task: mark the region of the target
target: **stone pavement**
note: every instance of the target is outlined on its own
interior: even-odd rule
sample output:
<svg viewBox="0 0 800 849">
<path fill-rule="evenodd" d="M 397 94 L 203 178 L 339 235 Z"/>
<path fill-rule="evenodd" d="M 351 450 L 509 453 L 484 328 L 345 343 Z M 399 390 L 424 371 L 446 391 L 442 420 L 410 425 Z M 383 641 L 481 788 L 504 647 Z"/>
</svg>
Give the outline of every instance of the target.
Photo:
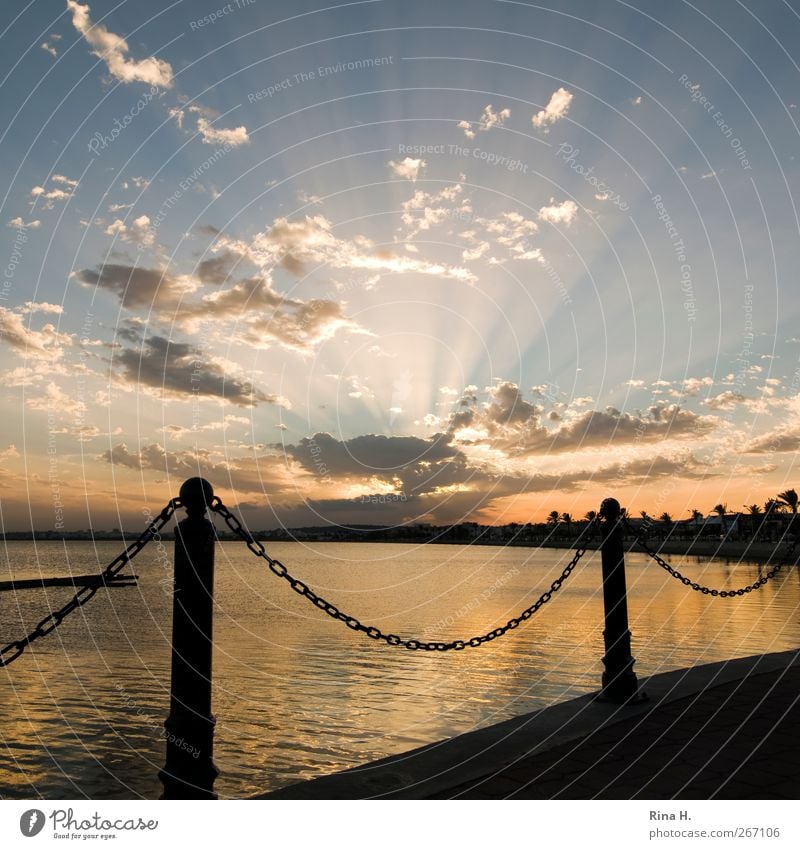
<svg viewBox="0 0 800 849">
<path fill-rule="evenodd" d="M 452 799 L 800 799 L 800 651 L 795 650 L 712 663 L 658 674 L 639 681 L 650 700 L 624 707 L 597 700 L 591 694 L 372 763 L 282 788 L 259 798 L 286 799 L 354 799 L 377 798 Z"/>
<path fill-rule="evenodd" d="M 800 799 L 800 668 L 783 671 L 751 676 L 743 680 L 713 687 L 693 697 L 687 697 L 659 707 L 638 718 L 620 721 L 571 743 L 561 745 L 494 773 L 428 798 L 515 799 Z"/>
</svg>

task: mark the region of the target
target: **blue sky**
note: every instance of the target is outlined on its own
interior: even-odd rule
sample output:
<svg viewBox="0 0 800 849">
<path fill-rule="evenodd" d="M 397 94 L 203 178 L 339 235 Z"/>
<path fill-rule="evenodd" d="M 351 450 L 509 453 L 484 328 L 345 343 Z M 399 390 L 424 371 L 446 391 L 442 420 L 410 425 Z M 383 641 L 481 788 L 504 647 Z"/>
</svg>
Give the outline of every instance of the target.
<svg viewBox="0 0 800 849">
<path fill-rule="evenodd" d="M 0 296 L 0 342 L 6 355 L 0 492 L 5 526 L 131 526 L 144 506 L 166 499 L 189 474 L 204 473 L 256 528 L 285 523 L 539 520 L 552 509 L 582 514 L 611 492 L 633 508 L 684 516 L 722 501 L 735 510 L 795 485 L 800 429 L 797 161 L 800 10 L 795 3 L 676 4 L 471 2 L 313 4 L 87 3 L 42 0 L 3 8 L 3 287 Z"/>
</svg>

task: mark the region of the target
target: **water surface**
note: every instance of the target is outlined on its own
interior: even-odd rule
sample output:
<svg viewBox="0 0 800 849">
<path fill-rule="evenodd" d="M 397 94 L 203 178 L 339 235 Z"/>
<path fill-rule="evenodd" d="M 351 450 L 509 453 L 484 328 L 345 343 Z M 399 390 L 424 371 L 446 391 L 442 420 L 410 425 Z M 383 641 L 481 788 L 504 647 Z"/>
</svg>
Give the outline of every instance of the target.
<svg viewBox="0 0 800 849">
<path fill-rule="evenodd" d="M 602 665 L 602 605 L 599 554 L 589 552 L 555 598 L 520 628 L 480 648 L 448 653 L 413 652 L 374 642 L 325 616 L 264 567 L 241 543 L 223 543 L 217 552 L 214 675 L 214 708 L 217 719 L 215 760 L 221 773 L 216 785 L 220 797 L 242 797 L 338 770 L 470 730 L 598 689 Z M 151 544 L 132 564 L 140 579 L 138 587 L 104 590 L 0 675 L 4 720 L 0 734 L 0 794 L 6 797 L 89 798 L 157 798 L 162 790 L 156 775 L 164 760 L 162 729 L 169 699 L 171 542 L 161 552 Z M 573 552 L 514 547 L 332 543 L 286 543 L 267 546 L 296 575 L 343 610 L 387 632 L 423 639 L 465 639 L 492 629 L 532 603 L 563 569 Z M 706 662 L 800 646 L 800 571 L 793 569 L 744 598 L 720 599 L 690 591 L 642 555 L 628 555 L 629 607 L 639 676 Z M 6 543 L 0 562 L 0 579 L 98 572 L 120 549 L 120 543 Z M 72 595 L 68 587 L 0 594 L 0 642 L 15 638 Z M 755 581 L 764 567 L 673 556 L 672 564 L 692 577 L 722 590 Z"/>
</svg>

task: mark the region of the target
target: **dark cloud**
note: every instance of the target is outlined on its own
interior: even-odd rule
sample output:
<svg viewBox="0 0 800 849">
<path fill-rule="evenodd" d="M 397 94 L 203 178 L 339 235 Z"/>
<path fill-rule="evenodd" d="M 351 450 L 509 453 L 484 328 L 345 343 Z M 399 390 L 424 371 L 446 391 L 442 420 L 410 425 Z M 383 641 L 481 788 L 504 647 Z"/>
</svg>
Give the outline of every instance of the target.
<svg viewBox="0 0 800 849">
<path fill-rule="evenodd" d="M 106 264 L 94 270 L 86 269 L 76 272 L 75 277 L 82 285 L 100 288 L 112 292 L 118 296 L 122 305 L 129 310 L 144 307 L 173 308 L 180 303 L 182 298 L 197 288 L 190 282 L 180 280 L 162 270 L 118 264 Z"/>
<path fill-rule="evenodd" d="M 187 343 L 176 342 L 159 336 L 151 336 L 141 342 L 138 348 L 123 348 L 115 354 L 114 362 L 122 368 L 122 375 L 128 383 L 147 386 L 160 390 L 167 395 L 185 399 L 198 396 L 222 398 L 236 405 L 250 407 L 260 402 L 279 402 L 277 396 L 266 394 L 255 388 L 247 381 L 228 375 L 199 348 Z"/>
<path fill-rule="evenodd" d="M 613 408 L 608 408 L 604 411 L 589 411 L 552 433 L 537 431 L 532 440 L 523 446 L 524 451 L 544 450 L 555 453 L 634 442 L 652 442 L 691 436 L 699 437 L 713 430 L 716 425 L 714 421 L 683 409 L 676 405 L 652 406 L 645 416 L 623 413 Z"/>
<path fill-rule="evenodd" d="M 277 495 L 285 496 L 291 492 L 296 495 L 296 477 L 288 476 L 282 459 L 274 455 L 254 457 L 250 456 L 223 461 L 215 459 L 210 451 L 198 448 L 173 452 L 156 443 L 145 445 L 138 451 L 132 450 L 123 441 L 98 455 L 99 459 L 112 465 L 121 466 L 139 471 L 148 470 L 175 477 L 177 485 L 187 477 L 202 476 L 209 480 L 216 489 L 229 489 L 250 497 L 257 493 L 263 510 L 267 499 Z"/>
<path fill-rule="evenodd" d="M 716 419 L 700 416 L 677 405 L 654 405 L 644 414 L 628 414 L 611 407 L 603 411 L 590 410 L 570 419 L 561 413 L 551 411 L 546 417 L 549 421 L 562 422 L 555 430 L 541 424 L 543 409 L 524 400 L 517 386 L 509 381 L 501 381 L 490 389 L 488 402 L 478 405 L 474 394 L 467 394 L 460 402 L 462 406 L 448 418 L 448 429 L 453 434 L 465 428 L 472 428 L 487 435 L 477 438 L 511 454 L 537 454 L 562 453 L 634 442 L 650 442 L 704 435 L 716 427 Z"/>
<path fill-rule="evenodd" d="M 273 446 L 283 450 L 286 455 L 310 471 L 318 472 L 321 464 L 325 465 L 328 474 L 335 476 L 394 476 L 410 467 L 424 463 L 431 465 L 463 458 L 462 452 L 452 444 L 452 436 L 447 434 L 435 434 L 429 438 L 368 434 L 341 441 L 328 433 L 317 433 L 310 437 L 304 437 L 297 445 Z"/>
<path fill-rule="evenodd" d="M 229 277 L 239 260 L 239 258 L 230 251 L 225 251 L 217 256 L 202 261 L 197 265 L 196 272 L 196 276 L 203 282 L 218 285 L 225 283 Z"/>
</svg>

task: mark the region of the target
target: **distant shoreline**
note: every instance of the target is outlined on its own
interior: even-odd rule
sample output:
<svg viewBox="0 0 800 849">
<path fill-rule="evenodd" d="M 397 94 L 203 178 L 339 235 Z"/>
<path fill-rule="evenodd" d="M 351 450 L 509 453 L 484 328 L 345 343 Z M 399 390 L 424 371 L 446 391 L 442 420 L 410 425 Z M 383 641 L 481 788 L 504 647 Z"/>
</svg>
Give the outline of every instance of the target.
<svg viewBox="0 0 800 849">
<path fill-rule="evenodd" d="M 649 541 L 649 546 L 662 555 L 692 556 L 737 562 L 746 561 L 766 564 L 777 561 L 788 546 L 787 542 L 773 542 L 737 540 L 722 542 L 710 539 Z M 371 539 L 355 536 L 349 538 L 323 537 L 289 538 L 272 536 L 268 533 L 258 533 L 254 536 L 264 544 L 279 543 L 366 543 L 389 544 L 483 546 L 573 550 L 577 545 L 577 540 L 562 539 L 545 541 L 476 539 L 431 539 L 427 537 L 411 537 L 391 539 Z M 23 541 L 42 543 L 53 542 L 117 542 L 129 544 L 136 538 L 137 534 L 99 534 L 93 538 L 83 534 L 45 535 L 12 532 L 0 537 L 6 542 Z M 626 552 L 646 553 L 644 549 L 634 540 L 625 540 Z M 597 538 L 583 543 L 588 550 L 598 550 L 600 543 Z M 218 542 L 237 542 L 238 538 L 229 534 L 219 534 Z M 794 553 L 791 565 L 797 565 L 800 560 L 800 545 Z M 162 535 L 163 542 L 172 542 L 175 535 L 171 532 Z"/>
</svg>

